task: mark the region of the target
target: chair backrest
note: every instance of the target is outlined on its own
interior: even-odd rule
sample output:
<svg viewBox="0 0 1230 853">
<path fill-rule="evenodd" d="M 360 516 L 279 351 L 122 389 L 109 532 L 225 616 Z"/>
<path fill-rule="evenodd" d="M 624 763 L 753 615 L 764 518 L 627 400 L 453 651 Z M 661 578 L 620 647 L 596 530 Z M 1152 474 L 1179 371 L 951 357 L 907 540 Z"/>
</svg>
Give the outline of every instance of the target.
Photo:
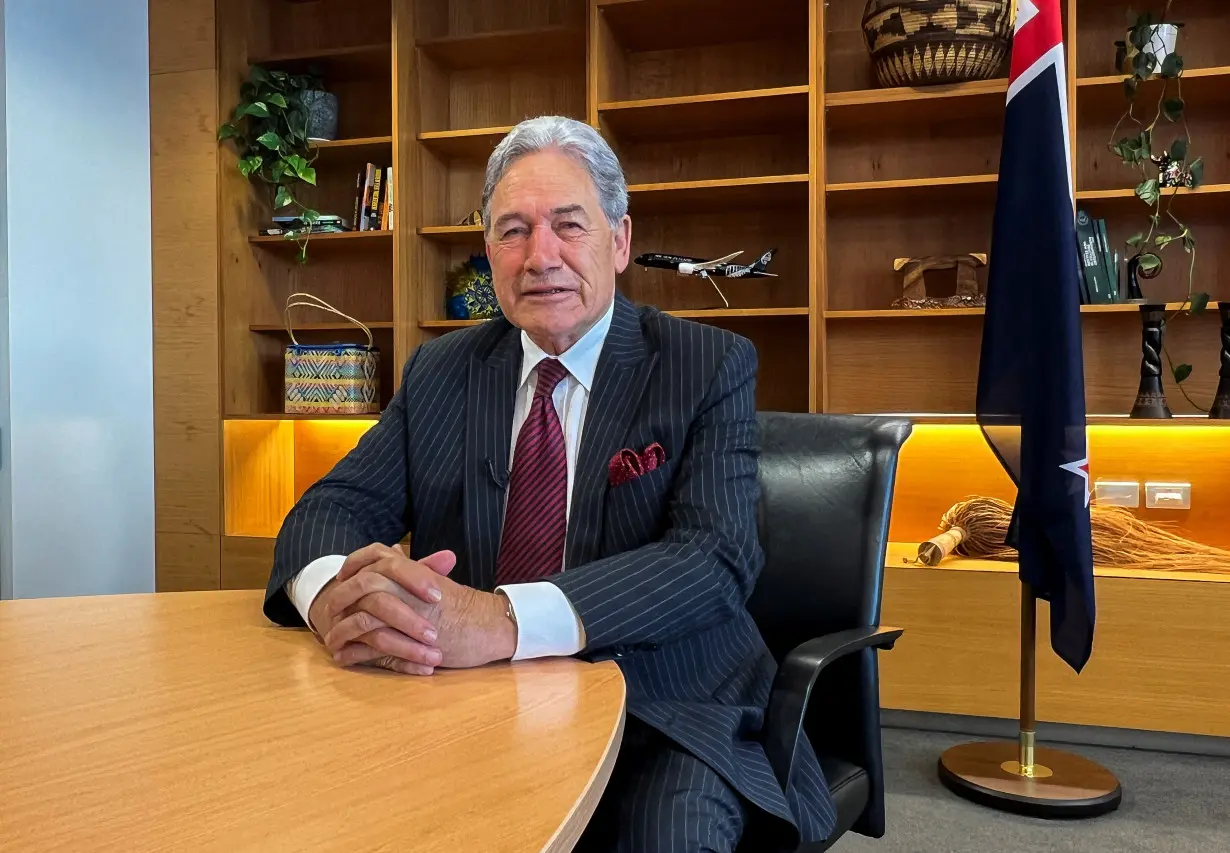
<svg viewBox="0 0 1230 853">
<path fill-rule="evenodd" d="M 766 561 L 749 604 L 750 611 L 772 653 L 779 661 L 793 648 L 806 640 L 847 629 L 878 625 L 890 515 L 899 450 L 913 429 L 909 420 L 887 417 L 763 412 L 759 413 L 760 439 L 758 530 Z M 804 727 L 815 750 L 863 767 L 871 778 L 871 801 L 854 829 L 874 836 L 883 834 L 883 784 L 880 752 L 878 670 L 875 651 L 869 651 L 830 667 L 816 687 Z"/>
</svg>

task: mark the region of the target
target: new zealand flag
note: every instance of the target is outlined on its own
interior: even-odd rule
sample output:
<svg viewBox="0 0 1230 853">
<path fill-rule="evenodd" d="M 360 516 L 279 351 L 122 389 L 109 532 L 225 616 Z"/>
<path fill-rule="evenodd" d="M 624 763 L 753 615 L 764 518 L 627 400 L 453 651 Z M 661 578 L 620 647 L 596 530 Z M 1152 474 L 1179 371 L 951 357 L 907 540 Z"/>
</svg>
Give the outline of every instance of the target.
<svg viewBox="0 0 1230 853">
<path fill-rule="evenodd" d="M 1092 653 L 1095 609 L 1089 505 L 1090 485 L 1086 437 L 1079 287 L 1067 96 L 1060 0 L 1018 0 L 990 261 L 988 294 L 977 391 L 977 419 L 987 440 L 1019 490 L 1007 543 L 1019 551 L 1020 579 L 1051 604 L 1051 647 L 1079 673 Z"/>
</svg>

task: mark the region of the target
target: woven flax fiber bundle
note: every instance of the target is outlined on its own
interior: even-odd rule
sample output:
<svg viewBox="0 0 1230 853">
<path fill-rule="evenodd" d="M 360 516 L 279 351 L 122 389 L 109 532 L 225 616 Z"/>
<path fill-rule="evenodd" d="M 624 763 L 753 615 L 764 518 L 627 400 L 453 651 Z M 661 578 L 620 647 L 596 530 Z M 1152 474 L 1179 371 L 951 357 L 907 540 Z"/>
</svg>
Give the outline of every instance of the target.
<svg viewBox="0 0 1230 853">
<path fill-rule="evenodd" d="M 1230 574 L 1230 552 L 1186 539 L 1157 526 L 1140 520 L 1129 510 L 1121 507 L 1094 505 L 1091 510 L 1094 565 L 1130 570 L 1179 571 Z M 1004 543 L 1013 509 L 1011 504 L 994 498 L 973 497 L 956 504 L 945 513 L 940 524 L 941 534 L 919 545 L 918 562 L 933 566 L 954 551 L 963 556 L 995 560 L 1016 561 L 1018 552 Z"/>
</svg>

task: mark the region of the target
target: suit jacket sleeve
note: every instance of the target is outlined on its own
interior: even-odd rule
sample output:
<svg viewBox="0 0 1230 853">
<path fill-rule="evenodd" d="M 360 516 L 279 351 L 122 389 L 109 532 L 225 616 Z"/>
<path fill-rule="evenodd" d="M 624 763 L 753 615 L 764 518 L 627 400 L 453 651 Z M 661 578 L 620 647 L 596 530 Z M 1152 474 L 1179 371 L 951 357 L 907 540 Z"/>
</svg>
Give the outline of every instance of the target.
<svg viewBox="0 0 1230 853">
<path fill-rule="evenodd" d="M 286 517 L 276 541 L 273 567 L 266 595 L 264 612 L 273 622 L 289 626 L 305 625 L 285 590 L 286 583 L 312 561 L 324 555 L 347 555 L 376 541 L 390 546 L 402 540 L 410 528 L 408 481 L 406 395 L 415 354 L 406 365 L 399 390 L 377 424 L 365 433 L 356 446 L 324 477 L 309 488 Z"/>
<path fill-rule="evenodd" d="M 705 630 L 732 618 L 745 609 L 764 559 L 757 538 L 758 467 L 758 436 L 755 402 L 756 351 L 747 339 L 737 338 L 720 364 L 692 424 L 669 501 L 668 528 L 660 540 L 631 551 L 598 560 L 550 578 L 567 596 L 583 622 L 588 651 L 614 645 L 659 644 Z"/>
</svg>

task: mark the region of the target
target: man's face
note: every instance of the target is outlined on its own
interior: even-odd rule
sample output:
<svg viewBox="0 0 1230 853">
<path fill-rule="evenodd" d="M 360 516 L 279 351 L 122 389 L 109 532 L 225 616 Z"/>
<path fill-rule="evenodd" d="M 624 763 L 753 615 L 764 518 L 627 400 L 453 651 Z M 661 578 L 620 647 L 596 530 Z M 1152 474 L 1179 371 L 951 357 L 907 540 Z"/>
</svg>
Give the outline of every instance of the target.
<svg viewBox="0 0 1230 853">
<path fill-rule="evenodd" d="M 597 191 L 584 168 L 559 150 L 550 149 L 521 157 L 506 172 L 493 193 L 489 206 L 490 226 L 485 247 L 491 263 L 495 292 L 505 316 L 548 352 L 557 355 L 570 347 L 602 316 L 614 296 L 616 275 L 626 268 L 629 258 L 631 222 L 626 214 L 618 227 L 612 230 L 601 209 Z"/>
</svg>

